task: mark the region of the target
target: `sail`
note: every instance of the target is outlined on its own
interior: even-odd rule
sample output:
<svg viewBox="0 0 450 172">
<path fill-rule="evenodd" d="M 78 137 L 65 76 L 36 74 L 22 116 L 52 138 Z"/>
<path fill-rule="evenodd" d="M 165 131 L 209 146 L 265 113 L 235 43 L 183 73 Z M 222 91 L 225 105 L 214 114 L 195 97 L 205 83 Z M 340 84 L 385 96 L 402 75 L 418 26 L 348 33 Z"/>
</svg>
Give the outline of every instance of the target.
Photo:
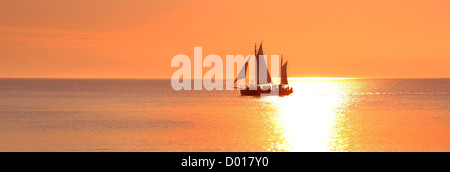
<svg viewBox="0 0 450 172">
<path fill-rule="evenodd" d="M 247 60 L 242 68 L 238 74 L 235 80 L 234 81 L 235 84 L 238 80 L 242 79 L 245 79 L 246 75 L 246 73 L 248 66 L 248 62 L 249 64 L 248 60 Z"/>
<path fill-rule="evenodd" d="M 272 81 L 267 65 L 264 60 L 263 55 L 264 55 L 262 47 L 262 43 L 261 43 L 258 51 L 256 56 L 257 66 L 257 83 L 259 84 L 263 84 L 272 83 Z M 266 77 L 267 75 L 266 81 L 260 81 L 260 75 L 259 77 L 260 72 L 259 67 L 262 67 L 266 69 Z"/>
<path fill-rule="evenodd" d="M 287 60 L 286 63 L 281 66 L 281 84 L 288 84 L 287 73 Z"/>
<path fill-rule="evenodd" d="M 255 53 L 257 54 L 256 59 L 256 71 L 257 77 L 256 75 L 257 84 L 265 84 L 272 83 L 272 79 L 269 72 L 267 65 L 263 57 L 264 53 L 263 55 L 262 42 L 261 44 L 258 51 L 256 53 L 256 44 L 255 47 Z M 238 74 L 234 81 L 234 83 L 241 79 L 245 79 L 248 68 L 250 58 L 248 58 L 244 65 Z M 259 68 L 260 66 L 266 69 L 266 77 L 267 75 L 266 81 L 260 81 L 259 75 L 260 73 Z"/>
</svg>

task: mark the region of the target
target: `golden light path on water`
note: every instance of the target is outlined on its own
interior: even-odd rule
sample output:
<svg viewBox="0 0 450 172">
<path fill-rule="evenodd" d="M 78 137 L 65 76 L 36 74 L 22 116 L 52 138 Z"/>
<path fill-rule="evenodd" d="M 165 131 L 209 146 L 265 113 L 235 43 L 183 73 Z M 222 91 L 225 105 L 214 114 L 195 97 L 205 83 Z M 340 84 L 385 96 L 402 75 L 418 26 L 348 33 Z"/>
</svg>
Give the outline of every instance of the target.
<svg viewBox="0 0 450 172">
<path fill-rule="evenodd" d="M 295 89 L 292 95 L 283 97 L 273 96 L 262 97 L 261 101 L 265 102 L 268 107 L 273 110 L 273 120 L 278 130 L 283 133 L 283 143 L 278 145 L 274 149 L 278 150 L 293 151 L 345 151 L 346 147 L 346 138 L 342 137 L 340 130 L 342 127 L 344 119 L 340 113 L 340 109 L 346 108 L 348 101 L 346 94 L 346 86 L 339 82 L 340 79 L 325 79 L 310 78 L 306 79 L 293 79 L 290 85 Z"/>
</svg>

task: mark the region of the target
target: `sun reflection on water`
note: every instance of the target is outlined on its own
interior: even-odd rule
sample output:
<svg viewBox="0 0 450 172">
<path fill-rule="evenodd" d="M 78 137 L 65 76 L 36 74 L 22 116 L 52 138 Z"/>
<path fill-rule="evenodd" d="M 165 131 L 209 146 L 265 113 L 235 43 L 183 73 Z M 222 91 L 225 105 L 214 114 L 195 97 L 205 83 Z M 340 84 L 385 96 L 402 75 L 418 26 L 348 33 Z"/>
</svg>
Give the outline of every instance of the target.
<svg viewBox="0 0 450 172">
<path fill-rule="evenodd" d="M 344 119 L 340 113 L 340 109 L 345 108 L 348 102 L 346 96 L 345 86 L 340 82 L 336 80 L 298 80 L 290 84 L 294 88 L 294 92 L 291 96 L 281 97 L 272 96 L 270 97 L 264 97 L 260 100 L 266 102 L 275 110 L 274 119 L 274 124 L 283 134 L 282 143 L 276 146 L 273 150 L 292 151 L 345 151 L 347 145 L 346 140 L 340 133 Z"/>
</svg>

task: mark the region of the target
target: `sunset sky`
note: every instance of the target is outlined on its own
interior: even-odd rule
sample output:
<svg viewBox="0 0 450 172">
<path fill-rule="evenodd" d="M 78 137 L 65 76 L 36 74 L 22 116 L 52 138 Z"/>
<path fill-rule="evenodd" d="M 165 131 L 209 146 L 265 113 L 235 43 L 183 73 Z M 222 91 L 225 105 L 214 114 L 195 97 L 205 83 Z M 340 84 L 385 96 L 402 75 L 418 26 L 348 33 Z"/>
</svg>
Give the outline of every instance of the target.
<svg viewBox="0 0 450 172">
<path fill-rule="evenodd" d="M 178 54 L 185 54 L 193 58 L 193 46 L 203 46 L 203 55 L 218 54 L 225 60 L 225 55 L 238 54 L 249 55 L 253 49 L 255 42 L 264 41 L 264 52 L 269 55 L 282 53 L 289 62 L 288 73 L 290 77 L 357 77 L 380 78 L 450 78 L 450 0 L 307 0 L 278 1 L 260 0 L 256 1 L 226 0 L 86 0 L 0 0 L 0 77 L 113 78 L 170 78 L 173 72 L 179 68 L 170 68 L 171 59 Z"/>
</svg>

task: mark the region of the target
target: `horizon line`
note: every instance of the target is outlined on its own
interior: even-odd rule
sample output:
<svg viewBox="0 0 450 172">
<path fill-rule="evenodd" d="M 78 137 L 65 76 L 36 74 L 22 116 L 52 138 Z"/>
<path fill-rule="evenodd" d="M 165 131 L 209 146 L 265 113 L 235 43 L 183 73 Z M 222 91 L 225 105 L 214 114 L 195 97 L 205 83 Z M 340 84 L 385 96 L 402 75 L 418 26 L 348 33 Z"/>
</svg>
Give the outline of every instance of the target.
<svg viewBox="0 0 450 172">
<path fill-rule="evenodd" d="M 0 79 L 121 79 L 140 80 L 138 79 L 147 80 L 169 80 L 172 78 L 160 77 L 108 77 L 0 77 Z M 299 80 L 330 80 L 349 79 L 450 79 L 450 77 L 287 77 L 290 79 Z M 280 78 L 275 77 L 272 79 L 279 80 Z M 198 80 L 200 79 L 193 78 L 190 80 Z M 222 80 L 226 80 L 228 79 L 224 79 Z"/>
</svg>

